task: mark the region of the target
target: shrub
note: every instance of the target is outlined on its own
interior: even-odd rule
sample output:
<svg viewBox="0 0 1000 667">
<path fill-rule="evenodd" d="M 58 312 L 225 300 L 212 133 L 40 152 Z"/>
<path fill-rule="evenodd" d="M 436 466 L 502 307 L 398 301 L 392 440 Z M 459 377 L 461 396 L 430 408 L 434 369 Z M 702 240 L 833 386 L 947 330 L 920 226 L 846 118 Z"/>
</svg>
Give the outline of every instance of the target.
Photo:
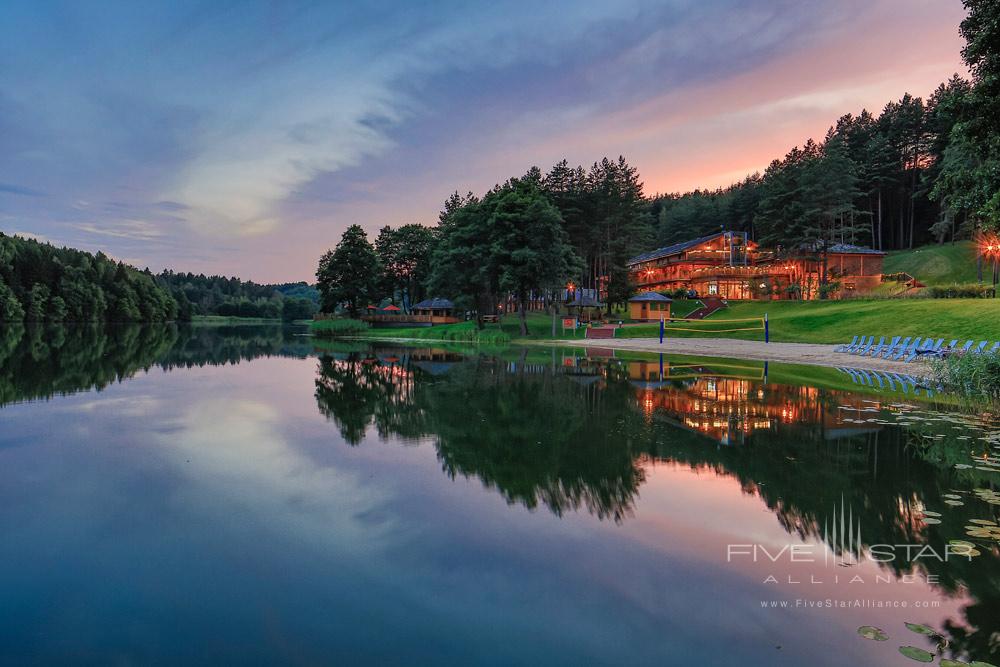
<svg viewBox="0 0 1000 667">
<path fill-rule="evenodd" d="M 961 393 L 976 396 L 983 396 L 993 401 L 1000 400 L 1000 354 L 961 354 L 938 359 L 932 361 L 932 378 L 937 384 Z"/>
<path fill-rule="evenodd" d="M 964 285 L 957 284 L 948 286 L 936 286 L 928 287 L 925 291 L 926 295 L 932 298 L 985 298 L 990 295 L 992 288 L 978 284 L 968 284 Z"/>
<path fill-rule="evenodd" d="M 314 335 L 321 336 L 347 336 L 360 334 L 368 331 L 369 326 L 365 321 L 343 318 L 341 319 L 329 319 L 314 321 L 311 325 L 311 330 Z"/>
</svg>

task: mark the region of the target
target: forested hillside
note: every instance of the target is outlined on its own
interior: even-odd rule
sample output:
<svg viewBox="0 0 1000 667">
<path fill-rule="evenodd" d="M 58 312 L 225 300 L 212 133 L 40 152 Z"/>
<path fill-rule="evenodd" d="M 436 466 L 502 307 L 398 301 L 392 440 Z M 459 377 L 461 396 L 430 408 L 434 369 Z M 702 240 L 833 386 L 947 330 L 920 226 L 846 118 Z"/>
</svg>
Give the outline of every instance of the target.
<svg viewBox="0 0 1000 667">
<path fill-rule="evenodd" d="M 650 211 L 656 222 L 656 237 L 660 245 L 725 229 L 749 231 L 754 239 L 770 245 L 831 241 L 856 243 L 886 250 L 910 248 L 929 242 L 973 237 L 978 231 L 996 231 L 1000 225 L 1000 46 L 1000 3 L 983 0 L 965 0 L 969 15 L 960 28 L 967 43 L 962 54 L 973 75 L 971 81 L 955 76 L 937 87 L 926 99 L 910 94 L 889 103 L 877 114 L 864 110 L 838 118 L 820 141 L 810 139 L 770 164 L 763 174 L 755 174 L 730 187 L 654 197 Z"/>
<path fill-rule="evenodd" d="M 174 320 L 178 313 L 178 304 L 167 290 L 158 285 L 153 275 L 113 260 L 102 253 L 92 254 L 78 250 L 63 248 L 25 238 L 7 236 L 0 233 L 0 321 L 97 322 L 153 322 Z"/>
<path fill-rule="evenodd" d="M 273 285 L 260 284 L 238 278 L 187 273 L 177 273 L 167 270 L 158 275 L 156 280 L 169 288 L 178 302 L 181 319 L 188 319 L 197 315 L 212 315 L 292 320 L 311 318 L 318 308 L 319 295 L 315 288 L 304 282 Z"/>
</svg>

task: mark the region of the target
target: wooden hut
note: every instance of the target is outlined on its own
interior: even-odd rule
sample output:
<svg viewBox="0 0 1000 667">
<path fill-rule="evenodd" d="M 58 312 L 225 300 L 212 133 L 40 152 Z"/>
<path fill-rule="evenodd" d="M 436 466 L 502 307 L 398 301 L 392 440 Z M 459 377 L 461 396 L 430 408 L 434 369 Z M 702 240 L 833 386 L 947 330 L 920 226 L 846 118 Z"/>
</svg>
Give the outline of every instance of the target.
<svg viewBox="0 0 1000 667">
<path fill-rule="evenodd" d="M 656 321 L 670 318 L 670 305 L 673 300 L 655 292 L 647 292 L 637 295 L 629 299 L 629 314 L 631 319 L 637 321 Z"/>
</svg>

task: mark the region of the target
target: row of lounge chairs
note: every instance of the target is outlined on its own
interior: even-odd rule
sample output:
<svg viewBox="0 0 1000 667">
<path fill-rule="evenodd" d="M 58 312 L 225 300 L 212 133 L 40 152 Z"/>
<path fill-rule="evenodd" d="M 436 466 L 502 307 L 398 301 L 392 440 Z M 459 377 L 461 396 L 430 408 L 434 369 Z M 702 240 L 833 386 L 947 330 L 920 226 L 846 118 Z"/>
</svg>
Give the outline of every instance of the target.
<svg viewBox="0 0 1000 667">
<path fill-rule="evenodd" d="M 933 396 L 933 390 L 926 385 L 926 381 L 907 374 L 838 367 L 837 370 L 850 376 L 854 383 L 870 387 L 908 394 L 912 391 L 914 396 L 919 396 L 922 388 L 928 397 Z"/>
<path fill-rule="evenodd" d="M 970 340 L 960 347 L 960 340 L 956 338 L 945 346 L 945 339 L 917 338 L 897 336 L 888 341 L 884 335 L 875 343 L 875 336 L 855 336 L 850 343 L 837 346 L 834 351 L 861 356 L 867 356 L 897 361 L 911 362 L 919 358 L 942 357 L 954 354 L 996 354 L 1000 349 L 1000 342 L 995 343 L 987 350 L 988 341 L 977 342 Z"/>
</svg>

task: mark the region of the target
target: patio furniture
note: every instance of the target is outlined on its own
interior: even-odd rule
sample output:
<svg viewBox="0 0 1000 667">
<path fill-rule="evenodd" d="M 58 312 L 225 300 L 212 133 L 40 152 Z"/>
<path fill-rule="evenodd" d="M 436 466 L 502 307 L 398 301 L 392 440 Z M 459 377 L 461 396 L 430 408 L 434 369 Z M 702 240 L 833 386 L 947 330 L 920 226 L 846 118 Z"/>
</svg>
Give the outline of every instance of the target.
<svg viewBox="0 0 1000 667">
<path fill-rule="evenodd" d="M 892 360 L 897 361 L 901 360 L 915 349 L 920 346 L 922 339 L 921 337 L 917 337 L 907 346 L 900 349 L 898 353 L 891 357 Z"/>
<path fill-rule="evenodd" d="M 850 343 L 843 344 L 838 346 L 833 350 L 836 352 L 845 352 L 858 343 L 859 337 L 858 335 L 855 335 Z"/>
</svg>

